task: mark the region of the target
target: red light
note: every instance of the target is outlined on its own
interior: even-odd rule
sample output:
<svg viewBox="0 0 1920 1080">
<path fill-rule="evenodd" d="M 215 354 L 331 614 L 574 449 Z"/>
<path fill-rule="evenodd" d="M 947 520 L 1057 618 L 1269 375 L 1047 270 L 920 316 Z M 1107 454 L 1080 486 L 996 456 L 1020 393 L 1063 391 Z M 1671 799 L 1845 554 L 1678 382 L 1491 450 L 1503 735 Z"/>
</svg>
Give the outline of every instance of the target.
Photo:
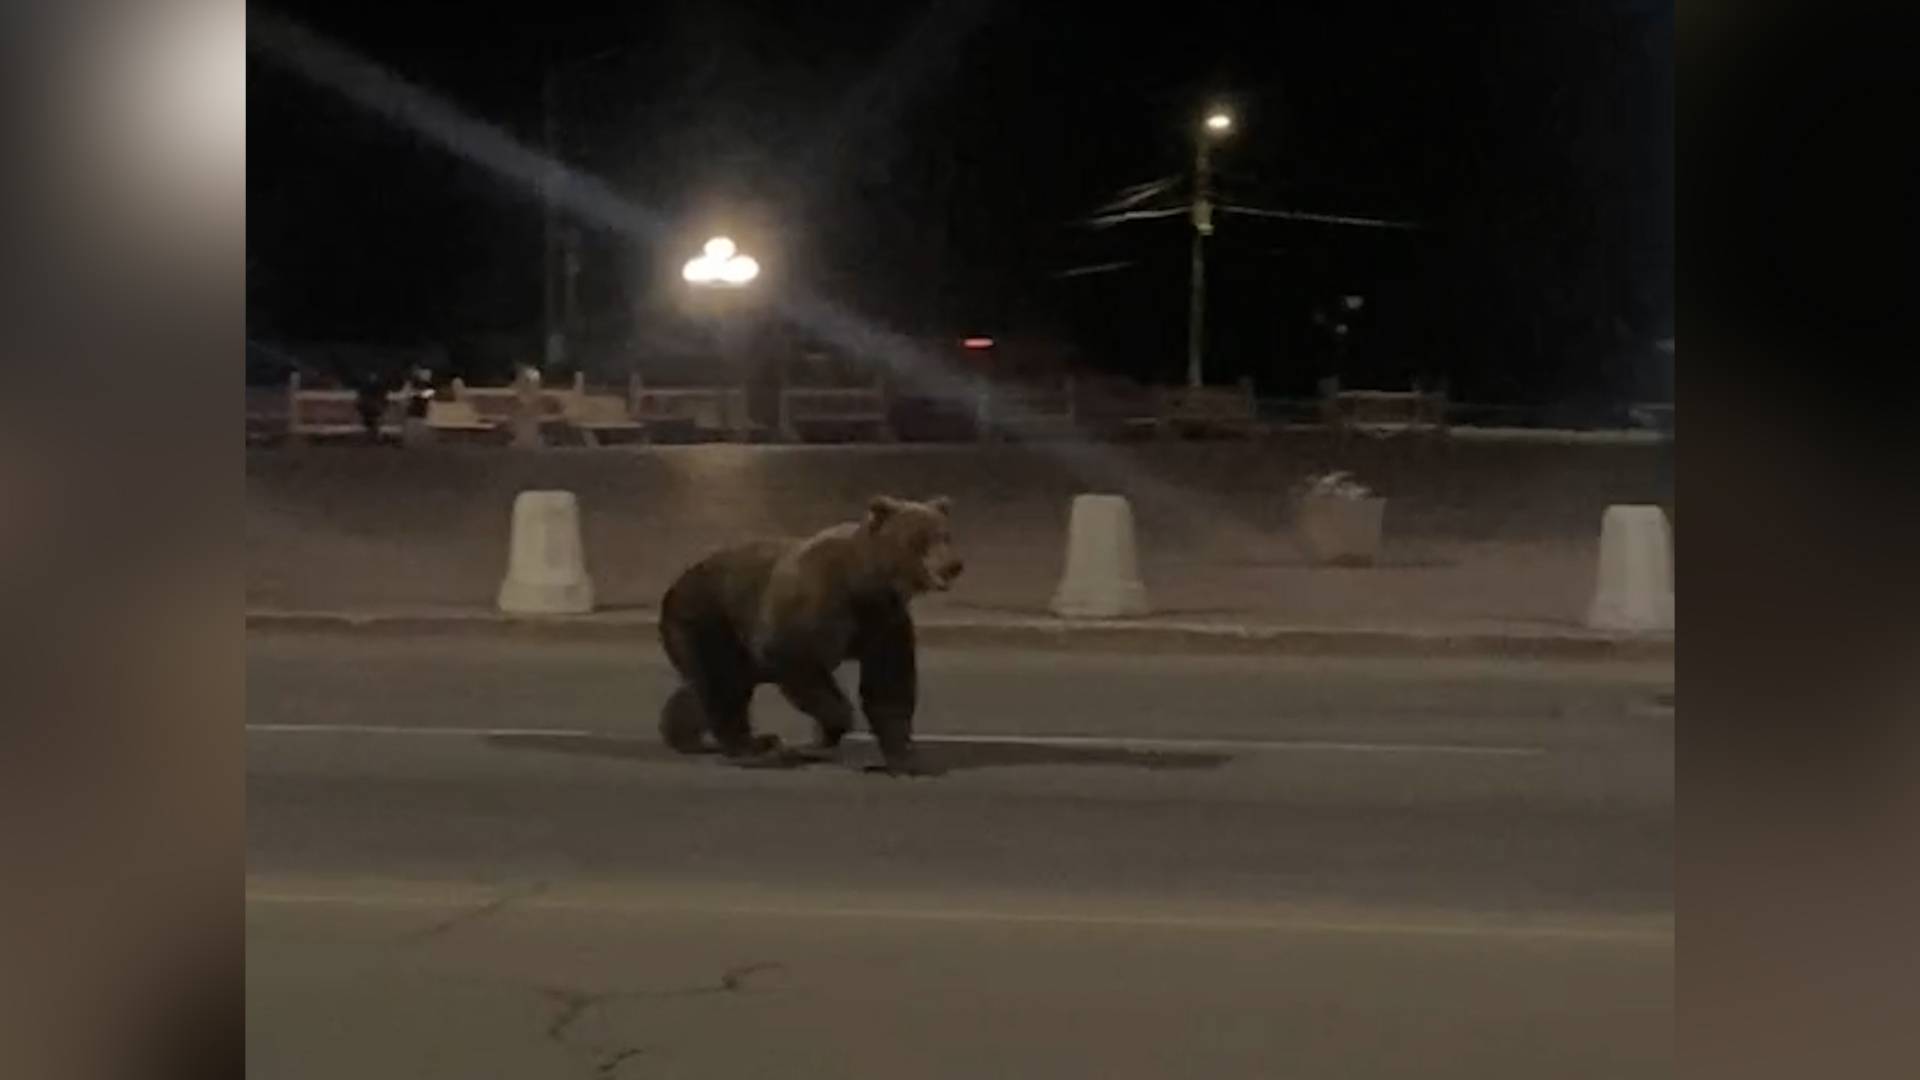
<svg viewBox="0 0 1920 1080">
<path fill-rule="evenodd" d="M 995 343 L 991 337 L 977 336 L 963 339 L 962 344 L 964 348 L 972 350 L 991 349 Z"/>
</svg>

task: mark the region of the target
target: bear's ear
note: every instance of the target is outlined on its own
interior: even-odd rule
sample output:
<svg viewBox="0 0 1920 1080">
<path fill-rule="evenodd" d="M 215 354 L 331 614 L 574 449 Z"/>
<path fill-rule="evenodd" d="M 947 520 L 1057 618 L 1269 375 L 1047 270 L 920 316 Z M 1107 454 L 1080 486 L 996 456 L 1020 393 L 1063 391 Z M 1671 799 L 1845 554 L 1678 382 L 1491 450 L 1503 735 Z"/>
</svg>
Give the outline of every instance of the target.
<svg viewBox="0 0 1920 1080">
<path fill-rule="evenodd" d="M 876 529 L 902 507 L 902 503 L 898 499 L 883 495 L 876 495 L 870 501 L 865 523 L 869 529 Z"/>
<path fill-rule="evenodd" d="M 949 496 L 939 495 L 926 500 L 926 505 L 944 516 L 950 517 L 952 500 Z"/>
</svg>

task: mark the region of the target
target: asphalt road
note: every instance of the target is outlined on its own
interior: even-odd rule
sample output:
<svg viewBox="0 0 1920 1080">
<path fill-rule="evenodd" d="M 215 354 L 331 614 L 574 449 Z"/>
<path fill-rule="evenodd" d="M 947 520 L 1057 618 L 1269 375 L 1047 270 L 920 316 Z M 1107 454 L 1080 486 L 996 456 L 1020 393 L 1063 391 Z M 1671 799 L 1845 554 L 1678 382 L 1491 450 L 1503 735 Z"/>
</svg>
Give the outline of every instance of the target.
<svg viewBox="0 0 1920 1080">
<path fill-rule="evenodd" d="M 873 748 L 854 744 L 846 762 L 774 772 L 670 755 L 653 744 L 653 715 L 672 682 L 653 650 L 606 644 L 267 635 L 249 641 L 249 1058 L 255 1076 L 1650 1076 L 1672 1072 L 1673 720 L 1657 700 L 1671 685 L 1671 666 L 937 653 L 924 657 L 922 733 L 943 777 L 903 781 L 860 771 Z M 805 723 L 768 692 L 757 713 L 761 728 L 804 739 Z"/>
</svg>

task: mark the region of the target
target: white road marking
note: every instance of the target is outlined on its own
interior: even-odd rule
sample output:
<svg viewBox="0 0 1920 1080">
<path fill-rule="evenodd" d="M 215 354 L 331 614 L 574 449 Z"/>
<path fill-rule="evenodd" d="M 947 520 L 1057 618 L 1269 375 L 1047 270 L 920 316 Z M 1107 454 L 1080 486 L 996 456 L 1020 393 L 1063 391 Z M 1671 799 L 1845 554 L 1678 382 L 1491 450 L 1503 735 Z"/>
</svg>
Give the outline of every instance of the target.
<svg viewBox="0 0 1920 1080">
<path fill-rule="evenodd" d="M 1547 753 L 1545 747 L 1467 745 L 1463 744 L 1374 743 L 1312 740 L 1175 739 L 1147 737 L 977 735 L 915 734 L 916 741 L 931 743 L 1007 743 L 1020 745 L 1107 748 L 1144 751 L 1308 751 L 1366 753 L 1429 753 L 1507 756 L 1531 756 Z"/>
<path fill-rule="evenodd" d="M 983 907 L 881 907 L 866 905 L 774 904 L 696 901 L 623 896 L 616 900 L 547 895 L 515 899 L 511 910 L 634 916 L 677 915 L 700 917 L 852 919 L 886 921 L 1195 931 L 1580 940 L 1671 945 L 1674 936 L 1670 926 L 1545 923 L 1503 923 L 1462 920 L 1421 922 L 1402 919 L 1331 918 L 1311 915 L 1283 916 L 1025 911 Z M 246 904 L 267 907 L 331 907 L 384 910 L 454 910 L 497 902 L 497 894 L 475 891 L 472 895 L 248 890 Z"/>
<path fill-rule="evenodd" d="M 916 733 L 916 741 L 934 744 L 1015 745 L 1127 750 L 1141 752 L 1318 752 L 1394 754 L 1441 754 L 1510 757 L 1528 757 L 1548 754 L 1546 747 L 1456 744 L 1382 743 L 1312 740 L 1252 740 L 1048 735 Z M 378 736 L 503 737 L 543 737 L 561 739 L 605 739 L 640 742 L 651 741 L 640 737 L 594 732 L 580 729 L 522 728 L 418 727 L 347 724 L 248 723 L 246 732 L 264 734 L 345 734 Z M 853 733 L 849 739 L 871 741 L 866 733 Z"/>
<path fill-rule="evenodd" d="M 547 736 L 563 738 L 592 738 L 596 737 L 627 738 L 623 736 L 606 736 L 582 729 L 538 728 L 483 728 L 450 726 L 420 727 L 351 724 L 250 723 L 245 726 L 248 733 L 284 734 L 348 734 L 386 736 L 510 737 L 531 736 Z"/>
</svg>

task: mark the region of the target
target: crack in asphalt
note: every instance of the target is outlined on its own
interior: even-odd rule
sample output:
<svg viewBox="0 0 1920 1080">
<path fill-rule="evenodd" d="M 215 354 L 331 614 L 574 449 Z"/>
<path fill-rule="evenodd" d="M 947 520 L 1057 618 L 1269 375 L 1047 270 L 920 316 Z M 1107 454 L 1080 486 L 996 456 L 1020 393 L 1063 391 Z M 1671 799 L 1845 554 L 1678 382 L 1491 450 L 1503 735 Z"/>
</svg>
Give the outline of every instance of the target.
<svg viewBox="0 0 1920 1080">
<path fill-rule="evenodd" d="M 607 995 L 586 994 L 581 992 L 550 988 L 542 988 L 542 994 L 554 1000 L 558 1006 L 547 1027 L 546 1035 L 549 1040 L 557 1043 L 564 1042 L 567 1031 L 587 1009 L 603 1000 Z"/>
<path fill-rule="evenodd" d="M 495 915 L 512 904 L 539 895 L 549 887 L 545 881 L 535 881 L 525 888 L 505 893 L 475 907 L 459 911 L 424 928 L 404 935 L 400 940 L 405 944 L 418 944 L 444 935 L 459 927 Z"/>
<path fill-rule="evenodd" d="M 627 1059 L 644 1053 L 646 1048 L 642 1047 L 622 1047 L 603 1058 L 597 1065 L 595 1071 L 597 1076 L 608 1077 L 613 1075 Z"/>
<path fill-rule="evenodd" d="M 751 992 L 750 980 L 756 975 L 786 969 L 780 962 L 756 962 L 729 968 L 723 971 L 715 983 L 664 990 L 609 991 L 594 993 L 562 987 L 538 987 L 539 993 L 553 1004 L 554 1010 L 548 1021 L 545 1033 L 548 1040 L 559 1045 L 569 1045 L 568 1036 L 575 1025 L 590 1010 L 615 1001 L 632 1000 L 667 1000 Z M 606 1051 L 596 1068 L 596 1076 L 611 1076 L 626 1059 L 645 1053 L 648 1047 L 618 1046 Z"/>
<path fill-rule="evenodd" d="M 745 989 L 746 981 L 750 976 L 764 972 L 779 970 L 784 970 L 784 965 L 777 962 L 759 962 L 729 969 L 722 974 L 717 992 L 738 992 Z M 717 988 L 701 988 L 706 992 L 714 992 Z"/>
</svg>

